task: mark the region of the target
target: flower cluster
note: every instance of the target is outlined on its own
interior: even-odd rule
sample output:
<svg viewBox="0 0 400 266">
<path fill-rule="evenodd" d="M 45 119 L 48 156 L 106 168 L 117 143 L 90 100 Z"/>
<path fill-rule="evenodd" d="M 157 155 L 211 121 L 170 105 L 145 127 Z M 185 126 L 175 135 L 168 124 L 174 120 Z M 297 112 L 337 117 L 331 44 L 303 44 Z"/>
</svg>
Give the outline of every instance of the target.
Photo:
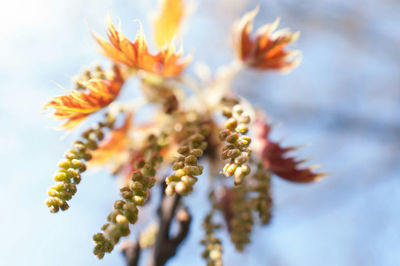
<svg viewBox="0 0 400 266">
<path fill-rule="evenodd" d="M 50 212 L 57 212 L 61 209 L 63 212 L 69 208 L 67 201 L 70 200 L 77 190 L 76 185 L 80 183 L 81 179 L 81 173 L 86 170 L 86 166 L 85 161 L 88 161 L 92 158 L 91 151 L 96 150 L 98 146 L 98 142 L 104 138 L 104 128 L 112 128 L 116 118 L 108 113 L 107 112 L 105 122 L 101 122 L 90 128 L 82 133 L 82 140 L 75 141 L 72 149 L 69 149 L 64 156 L 65 158 L 59 161 L 58 166 L 59 168 L 54 175 L 54 179 L 57 183 L 49 189 L 48 193 L 49 197 L 46 201 L 46 205 L 50 208 Z"/>
<path fill-rule="evenodd" d="M 272 204 L 271 185 L 271 173 L 265 170 L 261 163 L 258 163 L 256 172 L 252 176 L 252 180 L 255 182 L 251 190 L 256 193 L 256 197 L 253 198 L 253 209 L 257 212 L 262 224 L 269 224 L 271 219 Z"/>
<path fill-rule="evenodd" d="M 203 258 L 206 260 L 207 266 L 223 266 L 222 259 L 222 244 L 220 239 L 215 235 L 214 231 L 220 228 L 220 224 L 215 224 L 212 220 L 214 213 L 214 209 L 213 208 L 209 214 L 206 217 L 203 222 L 202 226 L 205 231 L 205 237 L 200 243 L 206 248 L 202 254 Z"/>
<path fill-rule="evenodd" d="M 166 178 L 166 182 L 167 186 L 165 190 L 166 194 L 170 196 L 174 195 L 176 193 L 182 195 L 187 195 L 193 191 L 193 186 L 198 180 L 196 176 L 201 175 L 203 171 L 203 166 L 198 165 L 198 160 L 203 154 L 208 144 L 206 139 L 210 133 L 210 127 L 206 124 L 202 124 L 198 121 L 190 122 L 188 121 L 184 127 L 185 133 L 187 136 L 180 145 L 177 151 L 179 155 L 175 158 L 172 168 L 175 172 Z"/>
<path fill-rule="evenodd" d="M 254 221 L 253 222 L 252 207 L 252 203 L 248 196 L 248 190 L 245 184 L 231 189 L 230 193 L 232 193 L 232 201 L 230 207 L 233 214 L 233 218 L 229 220 L 230 233 L 231 239 L 234 244 L 236 249 L 240 251 L 244 249 L 244 246 L 250 242 L 250 234 L 252 230 Z"/>
<path fill-rule="evenodd" d="M 133 172 L 130 182 L 119 190 L 123 199 L 115 201 L 114 205 L 114 209 L 107 218 L 109 223 L 104 224 L 102 228 L 103 232 L 92 236 L 96 244 L 94 250 L 94 254 L 100 258 L 104 257 L 105 253 L 112 251 L 116 243 L 118 243 L 121 237 L 126 236 L 130 233 L 129 224 L 135 224 L 138 218 L 138 206 L 143 206 L 150 195 L 150 190 L 154 185 L 156 181 L 155 175 L 157 167 L 162 160 L 160 153 L 161 147 L 158 143 L 158 138 L 154 135 L 150 135 L 147 140 L 147 144 L 143 149 L 143 158 L 137 162 L 137 170 Z"/>
<path fill-rule="evenodd" d="M 222 151 L 222 159 L 229 160 L 225 165 L 223 169 L 223 174 L 228 177 L 234 175 L 234 181 L 235 185 L 241 184 L 245 176 L 247 176 L 250 172 L 250 167 L 247 163 L 251 154 L 251 150 L 249 147 L 251 140 L 249 136 L 245 135 L 248 131 L 248 125 L 250 121 L 250 116 L 244 112 L 242 106 L 238 104 L 236 104 L 231 108 L 227 106 L 223 109 L 223 113 L 227 120 L 223 128 L 220 132 L 220 139 L 226 142 Z"/>
</svg>

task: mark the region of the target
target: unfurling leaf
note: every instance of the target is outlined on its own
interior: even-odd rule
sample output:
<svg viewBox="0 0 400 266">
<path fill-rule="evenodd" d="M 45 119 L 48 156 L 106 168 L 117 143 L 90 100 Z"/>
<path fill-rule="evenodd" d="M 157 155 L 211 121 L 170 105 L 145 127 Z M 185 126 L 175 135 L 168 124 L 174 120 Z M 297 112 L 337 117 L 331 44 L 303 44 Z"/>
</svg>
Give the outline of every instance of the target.
<svg viewBox="0 0 400 266">
<path fill-rule="evenodd" d="M 160 8 L 159 12 L 155 18 L 153 23 L 154 25 L 154 37 L 156 45 L 161 48 L 170 43 L 173 39 L 179 32 L 182 21 L 185 15 L 186 8 L 183 0 L 160 0 Z"/>
<path fill-rule="evenodd" d="M 58 120 L 68 120 L 59 128 L 71 130 L 80 123 L 88 116 L 107 106 L 116 99 L 124 82 L 124 80 L 118 67 L 114 67 L 112 77 L 109 79 L 92 79 L 83 83 L 84 89 L 82 90 L 70 90 L 67 95 L 58 96 L 54 97 L 47 102 L 42 109 L 53 108 L 57 111 L 53 115 L 54 118 Z"/>
<path fill-rule="evenodd" d="M 255 129 L 257 132 L 256 136 L 257 150 L 262 160 L 262 162 L 265 168 L 271 171 L 278 176 L 289 181 L 301 183 L 306 183 L 318 181 L 327 174 L 321 173 L 315 173 L 312 167 L 302 168 L 300 165 L 306 160 L 297 160 L 293 157 L 287 156 L 287 153 L 297 149 L 297 147 L 290 147 L 282 148 L 280 144 L 281 143 L 273 142 L 269 139 L 269 134 L 272 127 L 261 118 L 258 118 L 255 123 Z"/>
<path fill-rule="evenodd" d="M 301 58 L 299 51 L 286 51 L 285 46 L 295 41 L 296 41 L 299 36 L 299 32 L 292 33 L 287 29 L 285 29 L 274 32 L 278 26 L 279 22 L 278 18 L 274 23 L 265 25 L 259 28 L 256 32 L 254 40 L 250 37 L 253 26 L 253 20 L 258 12 L 258 8 L 252 11 L 245 14 L 240 21 L 237 22 L 234 28 L 234 43 L 238 58 L 246 64 L 247 66 L 261 70 L 272 70 L 287 71 L 292 69 L 299 64 Z"/>
<path fill-rule="evenodd" d="M 129 129 L 131 128 L 132 118 L 132 113 L 130 112 L 126 114 L 124 123 L 120 127 L 115 129 L 110 132 L 109 137 L 100 143 L 98 149 L 92 152 L 92 158 L 88 165 L 93 166 L 102 166 L 112 161 L 118 161 L 118 157 L 124 157 L 120 159 L 123 161 L 125 160 L 124 152 L 129 148 L 129 144 L 131 140 L 128 135 Z"/>
<path fill-rule="evenodd" d="M 137 70 L 141 69 L 165 77 L 173 77 L 179 75 L 190 61 L 189 56 L 181 60 L 182 51 L 176 51 L 174 44 L 172 42 L 163 48 L 156 54 L 152 55 L 149 51 L 142 28 L 140 27 L 139 32 L 137 33 L 135 42 L 132 42 L 125 37 L 122 32 L 116 30 L 111 21 L 109 21 L 107 34 L 110 41 L 109 43 L 103 38 L 96 34 L 92 34 L 101 47 L 103 55 L 109 58 L 116 63 L 122 64 L 132 69 Z"/>
</svg>

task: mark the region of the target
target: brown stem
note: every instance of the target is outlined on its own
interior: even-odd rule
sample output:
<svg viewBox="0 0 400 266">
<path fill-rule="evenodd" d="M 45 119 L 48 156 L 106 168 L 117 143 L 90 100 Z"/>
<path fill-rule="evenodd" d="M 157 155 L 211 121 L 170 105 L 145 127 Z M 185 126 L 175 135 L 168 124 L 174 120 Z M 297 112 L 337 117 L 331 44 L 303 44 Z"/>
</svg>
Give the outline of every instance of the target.
<svg viewBox="0 0 400 266">
<path fill-rule="evenodd" d="M 177 195 L 170 197 L 165 195 L 164 190 L 166 185 L 162 185 L 162 198 L 161 203 L 159 207 L 158 212 L 160 224 L 159 230 L 154 248 L 153 255 L 150 262 L 150 265 L 155 266 L 160 266 L 165 265 L 168 259 L 169 259 L 175 255 L 179 246 L 184 240 L 188 234 L 191 221 L 191 216 L 186 208 L 181 208 L 177 210 L 181 200 L 181 196 Z M 170 232 L 172 221 L 175 218 L 179 225 L 179 231 L 175 236 L 171 237 Z"/>
<path fill-rule="evenodd" d="M 138 264 L 140 256 L 141 249 L 139 243 L 139 241 L 125 241 L 122 245 L 121 249 L 125 258 L 127 266 L 138 266 Z"/>
<path fill-rule="evenodd" d="M 157 212 L 159 217 L 159 230 L 157 234 L 157 237 L 152 256 L 151 256 L 149 265 L 154 266 L 162 266 L 172 257 L 176 254 L 178 248 L 188 234 L 191 221 L 191 216 L 186 208 L 180 206 L 181 196 L 177 195 L 171 197 L 165 195 L 165 184 L 161 184 L 162 196 L 159 207 Z M 139 262 L 141 248 L 140 247 L 138 241 L 134 242 L 125 242 L 121 248 L 126 260 L 127 266 L 137 266 Z M 175 218 L 179 226 L 178 233 L 174 236 L 170 236 L 171 225 L 174 218 Z"/>
</svg>

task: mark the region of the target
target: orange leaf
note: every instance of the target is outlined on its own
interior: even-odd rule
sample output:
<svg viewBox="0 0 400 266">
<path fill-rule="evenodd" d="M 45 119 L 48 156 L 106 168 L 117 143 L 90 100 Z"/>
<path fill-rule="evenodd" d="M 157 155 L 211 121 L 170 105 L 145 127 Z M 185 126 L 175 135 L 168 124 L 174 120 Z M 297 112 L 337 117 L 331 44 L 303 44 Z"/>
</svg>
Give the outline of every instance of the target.
<svg viewBox="0 0 400 266">
<path fill-rule="evenodd" d="M 161 48 L 168 44 L 172 41 L 174 37 L 179 31 L 181 23 L 185 14 L 185 6 L 183 0 L 160 0 L 161 9 L 154 20 L 154 36 L 156 45 Z"/>
<path fill-rule="evenodd" d="M 287 29 L 274 32 L 278 26 L 279 22 L 278 18 L 274 23 L 265 25 L 259 28 L 256 32 L 255 38 L 252 39 L 250 35 L 252 31 L 254 18 L 258 12 L 258 7 L 256 9 L 245 14 L 239 22 L 237 22 L 234 28 L 234 44 L 236 48 L 236 52 L 239 59 L 243 61 L 247 66 L 261 70 L 271 70 L 288 71 L 298 65 L 301 59 L 299 51 L 286 51 L 285 46 L 297 40 L 299 36 L 299 32 L 292 33 Z"/>
<path fill-rule="evenodd" d="M 124 123 L 118 128 L 111 131 L 109 137 L 101 142 L 98 148 L 92 152 L 92 159 L 88 162 L 92 166 L 98 165 L 99 166 L 107 164 L 115 158 L 122 153 L 128 148 L 131 141 L 128 135 L 132 123 L 132 119 L 133 113 L 127 113 L 125 119 Z"/>
<path fill-rule="evenodd" d="M 271 128 L 262 118 L 256 118 L 255 127 L 257 132 L 256 136 L 257 148 L 259 154 L 262 160 L 264 167 L 280 177 L 289 181 L 301 183 L 306 183 L 318 181 L 327 174 L 322 173 L 316 173 L 313 171 L 313 167 L 303 168 L 300 165 L 306 160 L 296 160 L 295 158 L 287 156 L 287 153 L 297 149 L 297 147 L 290 147 L 282 148 L 279 143 L 273 142 L 269 139 L 269 135 Z"/>
<path fill-rule="evenodd" d="M 171 43 L 163 48 L 155 55 L 150 54 L 141 25 L 134 43 L 130 42 L 121 32 L 116 30 L 110 20 L 108 23 L 108 30 L 107 34 L 110 42 L 95 34 L 92 34 L 101 47 L 103 55 L 118 63 L 123 64 L 133 69 L 140 69 L 166 77 L 173 77 L 179 75 L 190 61 L 189 56 L 181 60 L 182 51 L 176 51 L 175 46 Z"/>
<path fill-rule="evenodd" d="M 117 97 L 124 82 L 119 69 L 115 66 L 112 78 L 108 80 L 98 79 L 92 79 L 83 83 L 85 90 L 72 90 L 66 95 L 54 97 L 47 102 L 42 109 L 53 108 L 57 111 L 53 115 L 54 119 L 61 120 L 67 119 L 67 121 L 59 128 L 71 130 L 80 123 L 88 116 L 96 112 L 110 104 Z"/>
</svg>

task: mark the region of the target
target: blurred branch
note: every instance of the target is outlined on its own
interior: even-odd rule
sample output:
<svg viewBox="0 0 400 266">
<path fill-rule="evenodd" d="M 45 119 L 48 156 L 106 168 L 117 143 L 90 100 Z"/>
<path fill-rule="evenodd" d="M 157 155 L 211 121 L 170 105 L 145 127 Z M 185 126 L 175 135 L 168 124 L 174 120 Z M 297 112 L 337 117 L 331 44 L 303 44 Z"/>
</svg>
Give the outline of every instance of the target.
<svg viewBox="0 0 400 266">
<path fill-rule="evenodd" d="M 191 217 L 186 208 L 182 208 L 177 211 L 179 204 L 180 204 L 181 196 L 177 195 L 170 197 L 165 195 L 164 191 L 165 187 L 162 186 L 162 198 L 160 206 L 158 210 L 160 225 L 159 230 L 156 241 L 152 258 L 151 257 L 150 265 L 157 266 L 165 265 L 168 259 L 174 256 L 179 246 L 184 240 L 188 234 L 191 221 Z M 171 237 L 170 234 L 172 222 L 174 216 L 179 226 L 178 232 L 175 236 Z"/>
<path fill-rule="evenodd" d="M 129 266 L 137 266 L 140 258 L 140 254 L 141 250 L 139 243 L 139 241 L 125 241 L 122 246 L 121 249 L 124 255 L 126 261 L 126 265 Z"/>
<path fill-rule="evenodd" d="M 159 229 L 154 247 L 153 253 L 150 259 L 149 265 L 156 266 L 162 266 L 172 257 L 176 254 L 177 250 L 180 245 L 188 235 L 191 221 L 191 216 L 186 208 L 178 208 L 181 201 L 181 196 L 177 195 L 172 197 L 166 196 L 164 192 L 165 188 L 164 182 L 161 186 L 162 192 L 162 197 L 158 208 L 159 224 Z M 121 248 L 125 258 L 127 266 L 137 266 L 140 258 L 141 248 L 138 241 L 126 241 Z M 174 217 L 179 226 L 178 233 L 174 236 L 170 236 L 171 227 Z"/>
</svg>

